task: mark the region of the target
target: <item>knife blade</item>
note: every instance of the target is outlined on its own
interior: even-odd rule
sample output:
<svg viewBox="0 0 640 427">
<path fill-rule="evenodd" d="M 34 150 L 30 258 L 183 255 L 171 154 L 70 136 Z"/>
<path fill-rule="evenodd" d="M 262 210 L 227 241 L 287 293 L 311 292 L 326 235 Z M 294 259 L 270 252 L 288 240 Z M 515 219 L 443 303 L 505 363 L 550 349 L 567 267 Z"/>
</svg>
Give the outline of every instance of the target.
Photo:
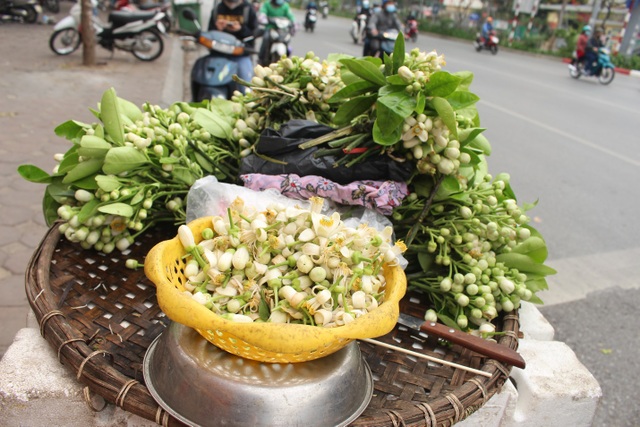
<svg viewBox="0 0 640 427">
<path fill-rule="evenodd" d="M 400 313 L 398 323 L 412 329 L 421 331 L 429 335 L 433 335 L 464 347 L 483 355 L 519 368 L 524 369 L 526 365 L 525 361 L 519 353 L 508 347 L 464 332 L 436 322 L 428 321 L 404 313 Z"/>
</svg>

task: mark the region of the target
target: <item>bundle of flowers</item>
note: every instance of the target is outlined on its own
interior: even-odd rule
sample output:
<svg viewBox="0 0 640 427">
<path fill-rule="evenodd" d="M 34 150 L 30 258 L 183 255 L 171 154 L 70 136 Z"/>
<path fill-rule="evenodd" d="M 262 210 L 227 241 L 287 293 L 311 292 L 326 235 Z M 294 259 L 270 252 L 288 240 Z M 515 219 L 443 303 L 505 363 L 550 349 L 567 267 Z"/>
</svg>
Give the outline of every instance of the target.
<svg viewBox="0 0 640 427">
<path fill-rule="evenodd" d="M 62 230 L 69 239 L 103 251 L 124 248 L 143 230 L 161 221 L 184 222 L 184 198 L 193 182 L 206 174 L 215 174 L 223 182 L 236 182 L 241 159 L 256 151 L 255 146 L 265 128 L 277 129 L 292 119 L 310 120 L 332 127 L 331 132 L 300 144 L 301 150 L 317 147 L 314 156 L 336 156 L 336 165 L 348 167 L 382 157 L 411 166 L 414 174 L 406 181 L 411 192 L 390 215 L 396 237 L 406 244 L 408 286 L 428 292 L 434 306 L 424 316 L 456 328 L 493 333 L 493 320 L 501 313 L 517 309 L 521 301 L 541 302 L 536 293 L 547 288 L 546 277 L 556 272 L 544 264 L 548 250 L 541 236 L 532 226 L 526 212 L 534 205 L 519 205 L 507 174 L 491 175 L 485 158 L 492 153 L 475 105 L 479 98 L 469 90 L 474 75 L 469 72 L 447 73 L 443 55 L 414 49 L 405 54 L 404 39 L 399 36 L 392 56 L 355 58 L 336 54 L 322 61 L 310 53 L 303 57 L 284 58 L 268 67 L 257 67 L 246 94 L 235 93 L 231 101 L 211 100 L 196 104 L 176 103 L 166 110 L 146 104 L 141 111 L 108 90 L 95 114 L 102 122 L 90 125 L 69 121 L 55 130 L 75 145 L 59 159 L 61 164 L 51 176 L 33 165 L 21 166 L 20 173 L 29 180 L 48 184 L 44 202 L 46 220 L 64 219 Z M 289 301 L 279 290 L 272 297 Z"/>
</svg>

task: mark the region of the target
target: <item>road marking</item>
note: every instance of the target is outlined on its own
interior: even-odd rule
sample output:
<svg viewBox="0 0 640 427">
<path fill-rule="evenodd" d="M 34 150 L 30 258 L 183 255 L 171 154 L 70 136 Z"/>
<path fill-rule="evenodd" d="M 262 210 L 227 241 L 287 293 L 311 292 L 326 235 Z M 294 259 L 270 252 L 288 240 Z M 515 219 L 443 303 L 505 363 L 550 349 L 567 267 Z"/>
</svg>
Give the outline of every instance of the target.
<svg viewBox="0 0 640 427">
<path fill-rule="evenodd" d="M 508 109 L 481 99 L 480 103 L 486 105 L 499 111 L 550 131 L 578 143 L 609 155 L 631 165 L 640 167 L 640 161 L 632 159 L 590 141 L 577 137 L 574 135 L 557 128 L 548 125 L 544 123 L 514 112 Z"/>
</svg>

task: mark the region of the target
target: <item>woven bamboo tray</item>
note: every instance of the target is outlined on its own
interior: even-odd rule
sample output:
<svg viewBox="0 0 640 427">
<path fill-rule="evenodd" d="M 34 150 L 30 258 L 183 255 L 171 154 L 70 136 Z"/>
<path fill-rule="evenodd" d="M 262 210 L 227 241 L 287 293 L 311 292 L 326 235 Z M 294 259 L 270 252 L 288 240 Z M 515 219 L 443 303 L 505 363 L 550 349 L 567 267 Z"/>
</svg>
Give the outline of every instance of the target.
<svg viewBox="0 0 640 427">
<path fill-rule="evenodd" d="M 109 403 L 164 426 L 179 426 L 183 425 L 160 407 L 154 400 L 144 383 L 142 372 L 143 357 L 149 345 L 165 329 L 169 321 L 157 305 L 154 286 L 145 276 L 142 268 L 134 270 L 125 268 L 125 261 L 131 257 L 142 262 L 149 249 L 158 242 L 175 236 L 175 228 L 157 229 L 140 237 L 128 252 L 107 254 L 83 249 L 61 237 L 56 223 L 47 233 L 30 260 L 25 276 L 27 297 L 39 323 L 41 334 L 57 353 L 60 362 L 69 368 L 84 387 L 85 398 L 92 409 L 100 411 Z M 360 348 L 374 375 L 374 395 L 369 406 L 351 426 L 451 426 L 473 413 L 500 389 L 510 374 L 511 367 L 483 357 L 466 349 L 397 327 L 394 331 L 378 340 L 491 373 L 490 378 L 361 342 Z M 502 318 L 497 327 L 505 333 L 499 339 L 499 343 L 517 349 L 520 320 L 516 312 Z M 402 301 L 401 311 L 422 317 L 427 306 L 421 293 L 409 293 Z"/>
</svg>

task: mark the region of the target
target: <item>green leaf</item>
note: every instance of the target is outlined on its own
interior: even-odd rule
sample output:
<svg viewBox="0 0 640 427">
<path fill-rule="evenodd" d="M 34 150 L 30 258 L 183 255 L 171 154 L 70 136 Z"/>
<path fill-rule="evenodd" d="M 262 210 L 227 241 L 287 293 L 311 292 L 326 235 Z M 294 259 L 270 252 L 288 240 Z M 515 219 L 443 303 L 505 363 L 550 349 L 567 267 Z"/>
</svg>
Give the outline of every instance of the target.
<svg viewBox="0 0 640 427">
<path fill-rule="evenodd" d="M 258 308 L 258 313 L 261 320 L 266 321 L 267 321 L 270 316 L 270 310 L 269 305 L 266 300 L 263 290 L 260 290 L 260 296 L 261 296 Z"/>
<path fill-rule="evenodd" d="M 460 182 L 456 178 L 452 176 L 446 176 L 438 188 L 434 199 L 439 201 L 442 200 L 446 200 L 454 197 L 455 194 L 460 194 L 461 190 Z"/>
<path fill-rule="evenodd" d="M 459 129 L 458 135 L 458 139 L 462 148 L 469 142 L 472 141 L 480 134 L 487 129 L 475 127 L 473 128 Z"/>
<path fill-rule="evenodd" d="M 59 165 L 57 174 L 62 175 L 66 174 L 70 170 L 74 168 L 78 164 L 79 156 L 77 152 L 77 146 L 75 145 L 65 153 L 63 158 Z"/>
<path fill-rule="evenodd" d="M 359 115 L 364 113 L 372 107 L 376 100 L 377 95 L 361 96 L 351 99 L 340 106 L 336 112 L 333 121 L 336 125 L 346 124 Z"/>
<path fill-rule="evenodd" d="M 386 78 L 388 84 L 393 85 L 399 86 L 402 85 L 406 86 L 407 82 L 400 76 L 398 74 L 394 74 L 387 77 Z"/>
<path fill-rule="evenodd" d="M 349 70 L 359 77 L 378 86 L 383 86 L 387 83 L 385 77 L 378 67 L 371 62 L 365 59 L 342 59 L 341 63 L 345 65 Z"/>
<path fill-rule="evenodd" d="M 121 114 L 128 118 L 130 121 L 135 122 L 143 119 L 143 114 L 139 107 L 132 102 L 128 100 L 118 97 L 117 100 L 119 104 Z"/>
<path fill-rule="evenodd" d="M 113 203 L 108 205 L 100 206 L 97 211 L 107 214 L 118 215 L 118 216 L 127 217 L 127 218 L 132 216 L 134 212 L 133 208 L 129 205 L 124 203 Z"/>
<path fill-rule="evenodd" d="M 70 189 L 68 185 L 62 184 L 62 180 L 58 178 L 53 180 L 55 181 L 48 185 L 46 189 L 46 193 L 55 201 L 60 204 L 64 203 L 69 198 L 74 198 L 74 191 Z"/>
<path fill-rule="evenodd" d="M 62 205 L 56 201 L 48 192 L 45 192 L 43 199 L 43 212 L 46 223 L 49 228 L 58 218 L 57 210 Z"/>
<path fill-rule="evenodd" d="M 342 102 L 345 100 L 370 92 L 373 90 L 377 90 L 378 86 L 368 81 L 361 80 L 350 84 L 346 86 L 333 95 L 327 102 L 332 103 Z"/>
<path fill-rule="evenodd" d="M 88 159 L 88 160 L 78 163 L 74 168 L 67 172 L 65 176 L 62 181 L 63 183 L 68 184 L 82 179 L 90 176 L 100 171 L 102 167 L 103 163 L 103 159 Z"/>
<path fill-rule="evenodd" d="M 131 200 L 130 203 L 132 205 L 136 205 L 142 202 L 145 198 L 145 193 L 144 189 L 141 189 L 141 190 L 137 192 Z"/>
<path fill-rule="evenodd" d="M 473 80 L 474 76 L 472 72 L 468 71 L 459 71 L 461 72 L 456 72 L 452 74 L 462 79 L 460 80 L 459 89 L 462 90 L 468 90 Z"/>
<path fill-rule="evenodd" d="M 403 89 L 387 93 L 383 91 L 383 95 L 378 97 L 377 104 L 378 115 L 377 116 L 377 121 L 380 121 L 380 125 L 387 129 L 387 126 L 397 126 L 401 124 L 405 118 L 410 116 L 414 111 L 416 104 L 416 99 L 408 94 Z"/>
<path fill-rule="evenodd" d="M 452 328 L 459 330 L 460 328 L 455 320 L 444 314 L 439 312 L 437 315 L 438 319 L 444 324 L 449 327 Z"/>
<path fill-rule="evenodd" d="M 381 129 L 377 120 L 374 123 L 372 135 L 375 142 L 380 145 L 385 146 L 389 146 L 394 144 L 398 142 L 401 138 L 401 127 L 397 127 L 390 129 L 383 133 Z"/>
<path fill-rule="evenodd" d="M 516 253 L 523 254 L 528 256 L 535 261 L 539 263 L 543 263 L 546 259 L 548 255 L 548 252 L 546 244 L 542 238 L 534 236 L 531 236 L 519 244 L 512 248 L 511 253 Z"/>
<path fill-rule="evenodd" d="M 103 138 L 93 135 L 84 135 L 80 141 L 80 145 L 77 150 L 79 156 L 86 157 L 96 157 L 103 158 L 111 147 L 113 146 Z"/>
<path fill-rule="evenodd" d="M 526 280 L 525 283 L 526 287 L 533 292 L 543 291 L 548 289 L 548 285 L 546 279 L 542 278 L 537 278 L 530 280 Z"/>
<path fill-rule="evenodd" d="M 399 68 L 404 64 L 405 54 L 405 43 L 404 34 L 399 33 L 394 44 L 393 57 L 392 55 L 393 63 L 393 68 L 392 73 L 397 73 Z"/>
<path fill-rule="evenodd" d="M 78 214 L 78 222 L 83 223 L 88 219 L 94 216 L 98 211 L 98 206 L 101 202 L 97 199 L 93 199 L 86 203 L 85 203 Z"/>
<path fill-rule="evenodd" d="M 212 173 L 214 169 L 213 168 L 210 162 L 207 158 L 196 152 L 194 154 L 197 162 L 200 167 L 205 171 L 210 174 Z"/>
<path fill-rule="evenodd" d="M 414 109 L 417 114 L 422 114 L 424 111 L 426 102 L 426 98 L 423 92 L 419 92 L 416 101 L 416 105 L 415 109 Z"/>
<path fill-rule="evenodd" d="M 82 189 L 90 191 L 94 191 L 98 189 L 98 186 L 96 181 L 95 180 L 96 175 L 91 175 L 79 180 L 77 180 L 73 182 L 73 186 Z"/>
<path fill-rule="evenodd" d="M 104 165 L 102 169 L 104 173 L 116 175 L 126 171 L 130 171 L 146 164 L 149 162 L 145 155 L 134 147 L 126 146 L 121 147 L 115 147 L 109 150 L 104 160 Z"/>
<path fill-rule="evenodd" d="M 117 96 L 114 89 L 110 87 L 103 95 L 100 104 L 100 118 L 108 135 L 116 144 L 120 145 L 124 144 L 124 129 L 121 120 L 121 112 Z"/>
<path fill-rule="evenodd" d="M 431 99 L 431 103 L 434 108 L 437 112 L 443 122 L 447 127 L 455 139 L 457 137 L 457 123 L 455 118 L 455 114 L 451 106 L 447 100 L 443 98 L 439 97 L 435 97 Z"/>
<path fill-rule="evenodd" d="M 54 131 L 57 136 L 63 137 L 69 140 L 72 140 L 78 137 L 82 134 L 84 134 L 85 130 L 91 128 L 91 126 L 87 124 L 74 120 L 70 120 L 57 126 Z"/>
<path fill-rule="evenodd" d="M 481 134 L 477 134 L 472 140 L 468 137 L 464 139 L 464 144 L 461 143 L 461 146 L 466 146 L 466 147 L 478 150 L 486 156 L 491 155 L 491 147 L 489 142 L 485 136 Z"/>
<path fill-rule="evenodd" d="M 432 267 L 434 264 L 434 256 L 426 251 L 422 251 L 417 254 L 418 261 L 420 266 L 421 270 L 425 272 L 431 271 Z"/>
<path fill-rule="evenodd" d="M 516 269 L 525 274 L 531 273 L 543 276 L 556 274 L 556 270 L 552 268 L 537 262 L 527 255 L 510 252 L 508 253 L 498 254 L 495 261 L 504 263 L 507 267 Z"/>
<path fill-rule="evenodd" d="M 113 175 L 96 175 L 95 179 L 99 188 L 108 193 L 112 192 L 111 191 L 119 189 L 122 185 L 119 179 Z"/>
<path fill-rule="evenodd" d="M 427 95 L 435 97 L 446 97 L 452 94 L 458 87 L 461 80 L 460 78 L 445 71 L 437 71 L 430 76 L 429 81 L 424 85 L 424 90 Z"/>
<path fill-rule="evenodd" d="M 229 139 L 231 136 L 232 128 L 225 116 L 203 108 L 198 108 L 193 115 L 193 120 L 196 122 L 213 136 L 222 139 Z"/>
<path fill-rule="evenodd" d="M 478 102 L 480 98 L 476 95 L 470 92 L 466 91 L 456 91 L 447 97 L 447 99 L 454 110 L 459 110 L 473 105 Z"/>
<path fill-rule="evenodd" d="M 193 174 L 188 168 L 182 167 L 174 167 L 171 173 L 173 177 L 177 180 L 182 182 L 189 186 L 193 185 L 196 179 Z"/>
<path fill-rule="evenodd" d="M 41 169 L 33 165 L 20 165 L 17 170 L 21 177 L 31 182 L 36 183 L 43 183 L 47 184 L 52 182 L 52 177 L 48 173 Z"/>
</svg>

